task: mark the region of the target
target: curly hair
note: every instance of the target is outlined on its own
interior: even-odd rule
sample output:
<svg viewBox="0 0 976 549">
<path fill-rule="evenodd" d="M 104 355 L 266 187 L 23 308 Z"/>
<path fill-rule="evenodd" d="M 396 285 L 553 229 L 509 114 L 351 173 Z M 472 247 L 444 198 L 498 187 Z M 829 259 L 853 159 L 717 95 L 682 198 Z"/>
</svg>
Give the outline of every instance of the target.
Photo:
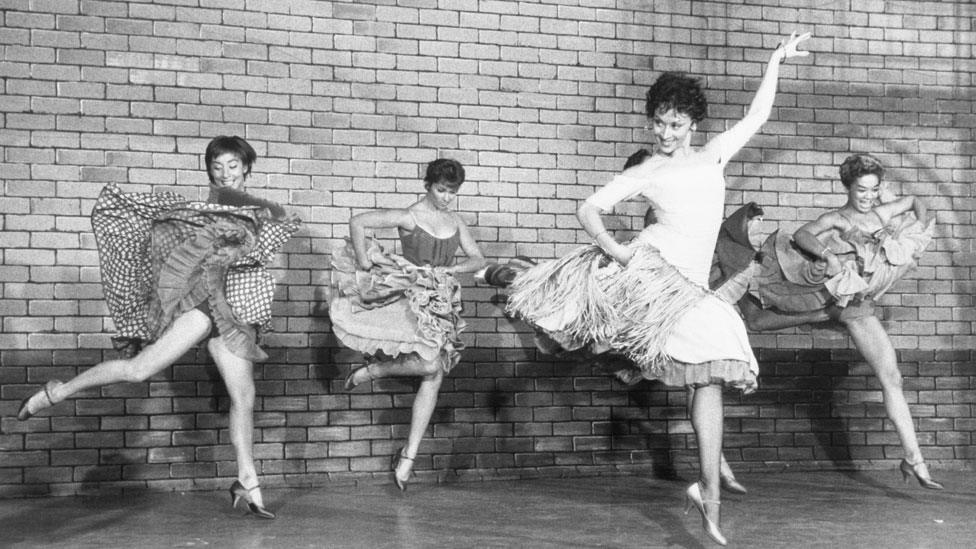
<svg viewBox="0 0 976 549">
<path fill-rule="evenodd" d="M 884 173 L 884 168 L 880 161 L 875 157 L 869 154 L 855 154 L 846 158 L 839 168 L 841 182 L 846 188 L 850 188 L 852 184 L 865 175 L 873 174 L 877 176 L 879 181 L 883 179 Z"/>
<path fill-rule="evenodd" d="M 675 72 L 666 72 L 660 76 L 648 90 L 646 96 L 646 114 L 648 118 L 652 117 L 661 109 L 668 110 L 673 109 L 677 112 L 686 114 L 695 122 L 699 122 L 705 118 L 707 110 L 707 101 L 702 90 L 699 79 Z"/>
<path fill-rule="evenodd" d="M 257 155 L 254 149 L 247 141 L 240 137 L 236 136 L 219 136 L 211 140 L 207 147 L 205 153 L 205 162 L 211 183 L 215 183 L 211 172 L 209 168 L 214 159 L 223 154 L 228 153 L 235 155 L 244 165 L 244 173 L 245 177 L 250 175 L 252 167 L 256 161 Z"/>
<path fill-rule="evenodd" d="M 441 183 L 456 190 L 464 182 L 465 176 L 465 171 L 462 165 L 458 161 L 451 159 L 443 158 L 432 161 L 428 164 L 424 178 L 425 184 L 425 188 L 429 189 L 432 184 Z"/>
</svg>

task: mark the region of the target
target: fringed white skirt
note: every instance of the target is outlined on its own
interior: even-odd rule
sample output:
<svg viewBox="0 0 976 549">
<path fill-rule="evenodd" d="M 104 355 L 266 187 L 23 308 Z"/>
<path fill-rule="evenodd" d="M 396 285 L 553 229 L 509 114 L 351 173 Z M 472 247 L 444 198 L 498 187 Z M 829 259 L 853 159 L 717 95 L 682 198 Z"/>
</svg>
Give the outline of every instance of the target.
<svg viewBox="0 0 976 549">
<path fill-rule="evenodd" d="M 625 381 L 634 383 L 642 379 L 657 379 L 670 386 L 699 386 L 721 384 L 752 392 L 757 388 L 758 365 L 752 352 L 742 320 L 730 305 L 687 278 L 663 258 L 653 246 L 634 242 L 629 245 L 635 254 L 627 266 L 622 266 L 596 246 L 584 246 L 560 259 L 539 264 L 518 275 L 512 285 L 513 292 L 508 299 L 507 312 L 524 320 L 569 351 L 586 347 L 597 353 L 609 352 L 627 357 L 635 367 L 616 373 Z"/>
</svg>

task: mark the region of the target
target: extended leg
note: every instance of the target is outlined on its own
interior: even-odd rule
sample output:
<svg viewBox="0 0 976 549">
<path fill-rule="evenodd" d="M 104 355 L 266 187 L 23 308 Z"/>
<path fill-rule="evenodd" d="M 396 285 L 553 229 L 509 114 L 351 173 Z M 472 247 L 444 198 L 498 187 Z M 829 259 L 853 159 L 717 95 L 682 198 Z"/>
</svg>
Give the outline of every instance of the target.
<svg viewBox="0 0 976 549">
<path fill-rule="evenodd" d="M 902 444 L 908 461 L 914 463 L 922 461 L 922 457 L 909 408 L 902 389 L 902 377 L 898 367 L 896 354 L 890 339 L 876 316 L 864 316 L 845 323 L 855 345 L 873 369 L 881 384 L 887 415 L 894 425 Z"/>
<path fill-rule="evenodd" d="M 92 367 L 64 383 L 49 383 L 46 391 L 40 391 L 26 401 L 18 417 L 26 418 L 51 405 L 71 397 L 78 392 L 89 388 L 122 382 L 135 382 L 144 381 L 172 364 L 208 334 L 211 326 L 210 321 L 204 313 L 194 309 L 180 315 L 157 341 L 146 347 L 138 354 L 132 358 L 105 361 Z"/>
</svg>

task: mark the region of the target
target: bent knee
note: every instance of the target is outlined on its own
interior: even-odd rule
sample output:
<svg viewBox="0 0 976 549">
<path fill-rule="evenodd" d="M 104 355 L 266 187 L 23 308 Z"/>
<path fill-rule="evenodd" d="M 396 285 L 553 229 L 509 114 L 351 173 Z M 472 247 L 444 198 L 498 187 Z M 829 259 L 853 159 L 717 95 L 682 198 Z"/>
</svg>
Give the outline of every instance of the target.
<svg viewBox="0 0 976 549">
<path fill-rule="evenodd" d="M 878 374 L 879 380 L 883 387 L 891 389 L 902 389 L 903 385 L 903 377 L 896 367 L 890 371 L 880 372 Z"/>
<path fill-rule="evenodd" d="M 125 362 L 122 372 L 123 381 L 133 383 L 143 382 L 149 379 L 154 372 L 149 363 L 136 357 Z"/>
<path fill-rule="evenodd" d="M 435 361 L 431 362 L 425 362 L 420 373 L 426 381 L 435 381 L 439 383 L 443 378 L 444 372 L 439 361 Z"/>
</svg>

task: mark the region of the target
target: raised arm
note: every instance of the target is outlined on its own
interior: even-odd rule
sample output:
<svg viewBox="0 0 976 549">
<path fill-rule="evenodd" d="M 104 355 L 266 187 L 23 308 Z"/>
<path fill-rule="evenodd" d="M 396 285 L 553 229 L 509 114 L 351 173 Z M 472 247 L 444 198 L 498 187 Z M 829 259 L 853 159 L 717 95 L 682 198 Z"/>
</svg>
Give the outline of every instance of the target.
<svg viewBox="0 0 976 549">
<path fill-rule="evenodd" d="M 794 57 L 803 57 L 809 55 L 808 51 L 797 50 L 798 45 L 811 37 L 810 32 L 798 36 L 794 31 L 788 40 L 782 41 L 772 53 L 768 62 L 762 81 L 744 118 L 737 123 L 729 130 L 723 133 L 707 147 L 717 146 L 721 140 L 721 149 L 727 157 L 731 157 L 743 147 L 752 136 L 756 134 L 769 117 L 774 103 L 779 73 L 779 65 L 783 60 Z M 723 158 L 724 162 L 730 158 Z"/>
<path fill-rule="evenodd" d="M 350 220 L 350 236 L 358 264 L 360 268 L 367 270 L 374 264 L 367 254 L 366 228 L 384 228 L 405 227 L 409 226 L 410 218 L 409 212 L 403 208 L 394 210 L 376 210 L 355 215 Z"/>
<path fill-rule="evenodd" d="M 474 272 L 485 266 L 486 262 L 478 244 L 471 234 L 469 229 L 460 216 L 455 216 L 457 220 L 461 248 L 466 254 L 466 259 L 452 266 L 444 268 L 444 271 L 450 273 L 457 273 Z"/>
<path fill-rule="evenodd" d="M 881 218 L 886 222 L 894 217 L 910 210 L 913 211 L 918 221 L 924 225 L 928 220 L 927 205 L 921 200 L 913 196 L 906 196 L 895 200 L 878 205 L 875 209 Z"/>
</svg>

